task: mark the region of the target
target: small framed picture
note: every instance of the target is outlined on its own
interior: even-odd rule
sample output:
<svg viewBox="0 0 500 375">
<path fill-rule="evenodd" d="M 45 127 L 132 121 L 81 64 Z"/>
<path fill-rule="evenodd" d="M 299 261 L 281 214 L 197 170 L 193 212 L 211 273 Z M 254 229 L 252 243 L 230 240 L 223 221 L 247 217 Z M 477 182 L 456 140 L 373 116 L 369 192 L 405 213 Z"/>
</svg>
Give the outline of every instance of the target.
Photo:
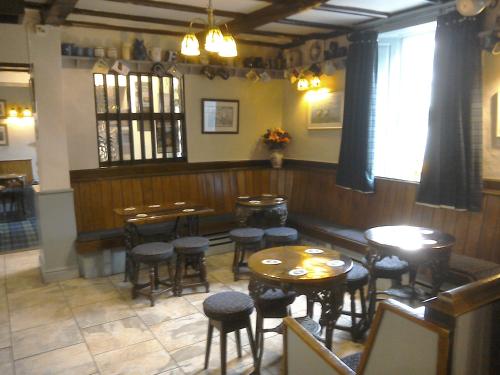
<svg viewBox="0 0 500 375">
<path fill-rule="evenodd" d="M 308 122 L 308 129 L 312 130 L 335 129 L 341 129 L 343 120 L 344 94 L 343 92 L 331 92 L 309 103 Z"/>
<path fill-rule="evenodd" d="M 7 105 L 6 100 L 4 100 L 0 99 L 0 119 L 6 118 L 7 116 Z"/>
<path fill-rule="evenodd" d="M 5 124 L 0 124 L 0 146 L 8 146 L 8 134 L 7 125 Z"/>
<path fill-rule="evenodd" d="M 239 100 L 209 99 L 202 99 L 202 133 L 238 134 L 239 130 Z"/>
</svg>

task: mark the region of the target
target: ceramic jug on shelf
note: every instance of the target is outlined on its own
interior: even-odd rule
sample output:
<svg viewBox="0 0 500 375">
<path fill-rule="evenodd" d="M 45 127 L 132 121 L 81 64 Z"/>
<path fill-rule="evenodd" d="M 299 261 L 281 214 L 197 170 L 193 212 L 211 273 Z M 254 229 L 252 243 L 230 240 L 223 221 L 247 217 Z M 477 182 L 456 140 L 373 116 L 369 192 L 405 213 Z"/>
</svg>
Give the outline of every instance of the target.
<svg viewBox="0 0 500 375">
<path fill-rule="evenodd" d="M 162 57 L 162 51 L 160 47 L 153 47 L 148 50 L 148 54 L 150 58 L 153 62 L 160 62 Z"/>
</svg>

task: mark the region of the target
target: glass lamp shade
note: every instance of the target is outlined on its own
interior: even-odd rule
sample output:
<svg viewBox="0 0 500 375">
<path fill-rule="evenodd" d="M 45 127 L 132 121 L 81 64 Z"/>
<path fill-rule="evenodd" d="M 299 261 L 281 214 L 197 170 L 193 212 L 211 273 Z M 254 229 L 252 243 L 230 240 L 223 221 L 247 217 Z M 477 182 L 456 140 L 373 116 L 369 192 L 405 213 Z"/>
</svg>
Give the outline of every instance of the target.
<svg viewBox="0 0 500 375">
<path fill-rule="evenodd" d="M 199 56 L 200 54 L 199 43 L 197 38 L 194 33 L 189 33 L 184 36 L 181 47 L 181 54 L 188 56 Z"/>
<path fill-rule="evenodd" d="M 205 46 L 205 50 L 211 52 L 218 52 L 221 50 L 223 43 L 223 39 L 224 39 L 223 35 L 221 31 L 218 27 L 213 27 L 208 30 L 208 31 L 206 35 Z"/>
<path fill-rule="evenodd" d="M 11 108 L 8 112 L 8 116 L 11 117 L 16 117 L 18 116 L 18 112 L 16 108 Z"/>
<path fill-rule="evenodd" d="M 232 35 L 224 35 L 220 50 L 219 51 L 219 56 L 224 57 L 236 57 L 237 55 L 237 48 L 235 40 Z"/>
<path fill-rule="evenodd" d="M 312 88 L 319 88 L 321 84 L 321 81 L 319 76 L 315 75 L 312 79 L 310 83 Z"/>
<path fill-rule="evenodd" d="M 309 83 L 307 79 L 303 77 L 302 77 L 298 80 L 297 87 L 298 91 L 304 91 L 308 89 L 309 87 Z"/>
</svg>

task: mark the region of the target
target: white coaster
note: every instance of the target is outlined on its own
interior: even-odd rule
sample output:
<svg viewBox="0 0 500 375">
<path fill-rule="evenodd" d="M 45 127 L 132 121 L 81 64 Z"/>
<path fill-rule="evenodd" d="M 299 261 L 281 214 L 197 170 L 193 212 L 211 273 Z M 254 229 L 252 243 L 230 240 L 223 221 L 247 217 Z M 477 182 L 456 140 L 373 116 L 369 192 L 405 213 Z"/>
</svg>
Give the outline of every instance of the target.
<svg viewBox="0 0 500 375">
<path fill-rule="evenodd" d="M 434 231 L 432 230 L 427 229 L 423 229 L 422 231 L 421 229 L 421 233 L 425 235 L 428 235 L 434 233 Z"/>
<path fill-rule="evenodd" d="M 174 205 L 184 205 L 187 203 L 185 202 L 175 202 Z"/>
<path fill-rule="evenodd" d="M 139 219 L 132 218 L 127 220 L 130 222 L 133 222 L 138 220 Z"/>
<path fill-rule="evenodd" d="M 182 212 L 193 212 L 196 210 L 192 208 L 187 208 L 189 209 L 183 209 Z"/>
<path fill-rule="evenodd" d="M 132 211 L 136 209 L 135 207 L 128 207 L 123 210 L 125 211 Z"/>
<path fill-rule="evenodd" d="M 266 193 L 267 194 L 262 194 L 262 197 L 271 197 L 274 195 L 270 194 Z"/>
<path fill-rule="evenodd" d="M 259 200 L 252 200 L 250 201 L 249 202 L 249 203 L 254 204 L 259 204 L 262 202 Z"/>
<path fill-rule="evenodd" d="M 293 269 L 288 272 L 290 276 L 302 276 L 308 273 L 307 272 L 305 269 L 297 268 L 295 269 Z"/>
<path fill-rule="evenodd" d="M 305 253 L 312 254 L 319 254 L 324 253 L 324 250 L 315 248 L 310 248 L 305 250 Z"/>
<path fill-rule="evenodd" d="M 153 204 L 155 205 L 150 205 L 147 207 L 152 208 L 156 208 L 160 207 L 160 204 Z"/>
<path fill-rule="evenodd" d="M 345 262 L 341 260 L 331 260 L 326 262 L 326 265 L 332 267 L 341 267 L 345 265 Z"/>
<path fill-rule="evenodd" d="M 149 215 L 142 213 L 138 214 L 137 213 L 136 217 L 141 218 L 147 217 Z"/>
<path fill-rule="evenodd" d="M 263 261 L 262 259 L 262 264 L 269 265 L 274 265 L 281 264 L 282 262 L 282 261 L 275 259 L 264 259 Z"/>
<path fill-rule="evenodd" d="M 239 196 L 238 199 L 247 199 L 251 197 L 248 196 Z"/>
<path fill-rule="evenodd" d="M 275 201 L 282 202 L 280 201 L 284 201 L 284 199 L 282 198 L 275 198 Z"/>
</svg>

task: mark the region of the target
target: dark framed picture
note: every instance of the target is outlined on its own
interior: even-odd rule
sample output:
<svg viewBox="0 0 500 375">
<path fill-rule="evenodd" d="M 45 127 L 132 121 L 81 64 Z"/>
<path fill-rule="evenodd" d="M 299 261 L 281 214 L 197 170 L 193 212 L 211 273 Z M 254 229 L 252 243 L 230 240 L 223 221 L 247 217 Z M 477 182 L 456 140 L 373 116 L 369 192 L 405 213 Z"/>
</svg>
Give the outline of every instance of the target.
<svg viewBox="0 0 500 375">
<path fill-rule="evenodd" d="M 8 146 L 8 134 L 7 125 L 5 124 L 0 124 L 0 146 Z"/>
<path fill-rule="evenodd" d="M 4 100 L 0 99 L 0 119 L 6 118 L 7 116 L 7 105 L 6 100 Z"/>
<path fill-rule="evenodd" d="M 209 99 L 202 99 L 202 133 L 236 134 L 239 132 L 239 100 Z"/>
</svg>

